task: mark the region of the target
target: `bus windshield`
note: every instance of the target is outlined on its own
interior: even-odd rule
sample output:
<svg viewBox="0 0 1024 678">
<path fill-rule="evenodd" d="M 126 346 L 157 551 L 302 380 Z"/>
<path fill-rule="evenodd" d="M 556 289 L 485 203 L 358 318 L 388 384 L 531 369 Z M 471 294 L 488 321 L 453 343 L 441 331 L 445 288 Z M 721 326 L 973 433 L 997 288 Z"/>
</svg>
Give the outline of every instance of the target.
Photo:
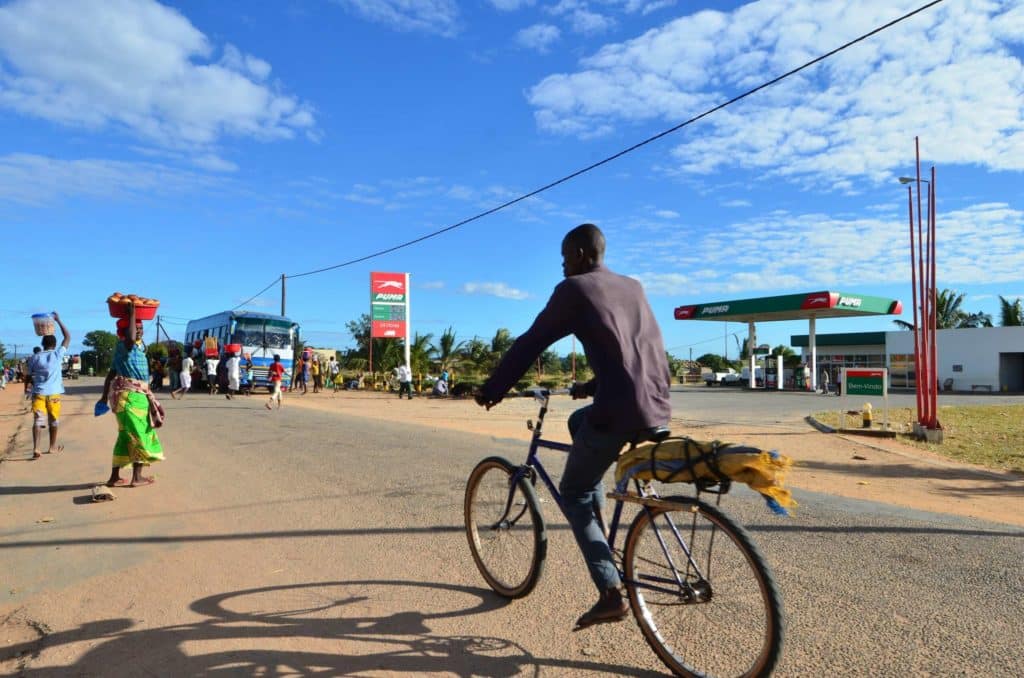
<svg viewBox="0 0 1024 678">
<path fill-rule="evenodd" d="M 264 332 L 262 323 L 245 323 L 239 322 L 236 327 L 233 337 L 234 343 L 238 343 L 244 346 L 255 347 L 262 347 L 264 342 Z"/>
<path fill-rule="evenodd" d="M 265 339 L 266 337 L 266 347 L 269 349 L 278 349 L 291 348 L 291 335 L 289 329 L 268 324 L 266 328 Z"/>
</svg>

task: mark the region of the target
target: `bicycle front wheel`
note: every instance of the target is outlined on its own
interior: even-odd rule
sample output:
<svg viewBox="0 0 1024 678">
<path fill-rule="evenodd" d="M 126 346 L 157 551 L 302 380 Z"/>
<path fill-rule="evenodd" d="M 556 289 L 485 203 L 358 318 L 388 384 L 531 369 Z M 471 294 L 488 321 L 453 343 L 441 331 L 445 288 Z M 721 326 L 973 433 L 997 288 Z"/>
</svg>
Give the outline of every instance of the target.
<svg viewBox="0 0 1024 678">
<path fill-rule="evenodd" d="M 465 526 L 470 549 L 478 570 L 493 590 L 504 597 L 517 598 L 525 596 L 531 592 L 540 577 L 547 547 L 546 530 L 532 483 L 527 477 L 521 476 L 514 480 L 517 467 L 501 457 L 489 457 L 480 462 L 473 470 L 467 482 L 464 504 Z"/>
<path fill-rule="evenodd" d="M 628 533 L 624 553 L 624 570 L 631 607 L 645 638 L 664 663 L 677 675 L 699 677 L 765 676 L 772 672 L 781 651 L 783 628 L 781 598 L 768 566 L 746 531 L 718 509 L 689 497 L 674 497 L 663 500 L 677 506 L 647 507 L 636 516 Z"/>
</svg>

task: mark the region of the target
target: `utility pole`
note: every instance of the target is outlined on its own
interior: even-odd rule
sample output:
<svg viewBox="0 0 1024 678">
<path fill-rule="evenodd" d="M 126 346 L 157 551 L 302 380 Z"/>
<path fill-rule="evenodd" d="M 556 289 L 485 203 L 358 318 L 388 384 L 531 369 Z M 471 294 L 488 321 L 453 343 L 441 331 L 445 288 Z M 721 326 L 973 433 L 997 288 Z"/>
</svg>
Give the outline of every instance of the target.
<svg viewBox="0 0 1024 678">
<path fill-rule="evenodd" d="M 286 275 L 282 273 L 281 278 L 281 316 L 286 316 Z"/>
</svg>

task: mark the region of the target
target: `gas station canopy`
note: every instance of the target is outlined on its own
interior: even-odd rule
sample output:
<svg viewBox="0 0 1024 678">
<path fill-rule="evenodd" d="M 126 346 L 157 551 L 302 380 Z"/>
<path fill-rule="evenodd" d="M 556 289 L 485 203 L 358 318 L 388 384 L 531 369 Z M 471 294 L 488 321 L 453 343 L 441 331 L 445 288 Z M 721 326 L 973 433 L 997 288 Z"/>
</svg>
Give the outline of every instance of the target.
<svg viewBox="0 0 1024 678">
<path fill-rule="evenodd" d="M 851 317 L 873 315 L 901 315 L 902 303 L 898 300 L 844 292 L 822 291 L 817 292 L 708 303 L 677 307 L 673 313 L 676 320 L 706 320 L 736 322 L 779 321 L 818 318 Z"/>
<path fill-rule="evenodd" d="M 853 317 L 875 315 L 901 315 L 902 303 L 897 300 L 845 292 L 822 291 L 817 292 L 708 303 L 676 307 L 673 316 L 678 320 L 697 320 L 747 323 L 749 330 L 748 336 L 751 364 L 749 374 L 749 387 L 755 387 L 754 350 L 756 343 L 755 323 L 761 321 L 780 321 L 806 319 L 809 325 L 810 371 L 810 382 L 812 389 L 817 389 L 816 319 L 824 318 Z M 781 378 L 777 382 L 781 389 Z"/>
</svg>

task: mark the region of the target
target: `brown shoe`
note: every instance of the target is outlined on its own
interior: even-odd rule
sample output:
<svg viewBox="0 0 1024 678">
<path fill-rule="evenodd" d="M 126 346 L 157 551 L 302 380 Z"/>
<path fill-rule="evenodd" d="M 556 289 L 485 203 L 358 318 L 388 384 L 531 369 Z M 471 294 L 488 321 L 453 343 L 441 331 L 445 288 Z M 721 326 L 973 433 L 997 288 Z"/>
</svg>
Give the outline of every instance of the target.
<svg viewBox="0 0 1024 678">
<path fill-rule="evenodd" d="M 602 593 L 597 603 L 577 620 L 574 631 L 583 629 L 596 624 L 617 622 L 622 620 L 628 615 L 629 607 L 618 588 L 611 588 Z"/>
</svg>

